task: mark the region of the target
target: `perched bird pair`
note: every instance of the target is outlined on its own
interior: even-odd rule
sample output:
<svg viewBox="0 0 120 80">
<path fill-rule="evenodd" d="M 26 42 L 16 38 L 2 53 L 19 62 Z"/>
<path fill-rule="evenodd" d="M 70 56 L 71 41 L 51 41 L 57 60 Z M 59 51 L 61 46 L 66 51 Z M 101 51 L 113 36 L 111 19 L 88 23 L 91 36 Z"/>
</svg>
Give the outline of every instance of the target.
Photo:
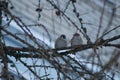
<svg viewBox="0 0 120 80">
<path fill-rule="evenodd" d="M 55 48 L 62 48 L 67 47 L 67 42 L 66 37 L 63 33 L 60 37 L 58 37 L 55 43 Z M 75 33 L 72 38 L 71 41 L 71 46 L 75 46 L 83 44 L 82 43 L 82 38 L 81 38 L 79 33 Z"/>
</svg>

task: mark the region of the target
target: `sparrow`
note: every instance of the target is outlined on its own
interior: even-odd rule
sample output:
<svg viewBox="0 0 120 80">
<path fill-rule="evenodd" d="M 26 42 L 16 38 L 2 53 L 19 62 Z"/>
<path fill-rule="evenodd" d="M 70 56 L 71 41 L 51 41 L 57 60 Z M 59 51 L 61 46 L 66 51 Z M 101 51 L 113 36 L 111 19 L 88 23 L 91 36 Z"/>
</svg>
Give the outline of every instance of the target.
<svg viewBox="0 0 120 80">
<path fill-rule="evenodd" d="M 66 37 L 63 33 L 61 36 L 56 39 L 55 44 L 55 48 L 62 48 L 67 47 L 67 44 Z"/>
<path fill-rule="evenodd" d="M 71 41 L 71 46 L 77 46 L 82 44 L 82 38 L 81 38 L 79 33 L 75 33 L 72 38 Z"/>
</svg>

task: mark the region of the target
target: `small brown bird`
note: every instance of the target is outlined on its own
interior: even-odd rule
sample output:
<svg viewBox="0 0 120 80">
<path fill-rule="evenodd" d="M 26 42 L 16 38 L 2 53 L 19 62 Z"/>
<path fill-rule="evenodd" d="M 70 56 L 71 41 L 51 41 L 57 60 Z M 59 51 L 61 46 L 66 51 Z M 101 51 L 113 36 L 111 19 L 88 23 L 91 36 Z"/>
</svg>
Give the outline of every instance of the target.
<svg viewBox="0 0 120 80">
<path fill-rule="evenodd" d="M 71 41 L 71 46 L 77 46 L 82 44 L 82 38 L 81 38 L 79 33 L 75 33 L 72 38 Z"/>
<path fill-rule="evenodd" d="M 61 36 L 56 39 L 55 44 L 55 48 L 62 48 L 67 47 L 67 44 L 66 37 L 63 33 Z"/>
</svg>

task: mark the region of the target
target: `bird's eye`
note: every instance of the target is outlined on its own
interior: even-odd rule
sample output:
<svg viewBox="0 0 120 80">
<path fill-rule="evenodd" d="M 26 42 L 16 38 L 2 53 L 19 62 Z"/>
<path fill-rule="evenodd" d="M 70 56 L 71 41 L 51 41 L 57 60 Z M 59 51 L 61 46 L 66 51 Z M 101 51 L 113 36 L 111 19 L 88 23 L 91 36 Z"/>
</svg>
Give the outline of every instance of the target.
<svg viewBox="0 0 120 80">
<path fill-rule="evenodd" d="M 61 38 L 66 39 L 66 36 L 64 35 L 61 36 L 63 37 Z"/>
</svg>

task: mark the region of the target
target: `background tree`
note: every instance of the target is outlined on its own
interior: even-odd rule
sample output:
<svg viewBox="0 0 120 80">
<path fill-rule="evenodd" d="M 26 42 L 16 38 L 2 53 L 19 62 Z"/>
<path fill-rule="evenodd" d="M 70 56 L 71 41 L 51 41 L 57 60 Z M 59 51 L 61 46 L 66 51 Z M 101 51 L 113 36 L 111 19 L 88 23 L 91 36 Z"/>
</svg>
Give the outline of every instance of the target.
<svg viewBox="0 0 120 80">
<path fill-rule="evenodd" d="M 96 1 L 84 0 L 85 1 L 77 0 L 40 0 L 36 1 L 30 0 L 23 1 L 5 0 L 0 0 L 0 24 L 1 22 L 0 29 L 0 53 L 2 70 L 1 71 L 1 79 L 5 78 L 7 80 L 12 78 L 14 80 L 23 78 L 21 74 L 25 77 L 30 80 L 115 80 L 119 78 L 119 73 L 120 65 L 119 61 L 120 49 L 119 51 L 120 45 L 120 33 L 119 14 L 120 4 L 119 6 L 120 1 L 118 0 L 114 2 L 107 0 Z M 56 38 L 62 34 L 67 35 L 68 47 L 57 49 L 53 48 Z M 79 33 L 83 40 L 83 44 L 78 46 L 70 46 L 69 42 L 75 32 Z M 16 76 L 10 75 L 12 71 L 8 69 L 16 70 Z"/>
</svg>

